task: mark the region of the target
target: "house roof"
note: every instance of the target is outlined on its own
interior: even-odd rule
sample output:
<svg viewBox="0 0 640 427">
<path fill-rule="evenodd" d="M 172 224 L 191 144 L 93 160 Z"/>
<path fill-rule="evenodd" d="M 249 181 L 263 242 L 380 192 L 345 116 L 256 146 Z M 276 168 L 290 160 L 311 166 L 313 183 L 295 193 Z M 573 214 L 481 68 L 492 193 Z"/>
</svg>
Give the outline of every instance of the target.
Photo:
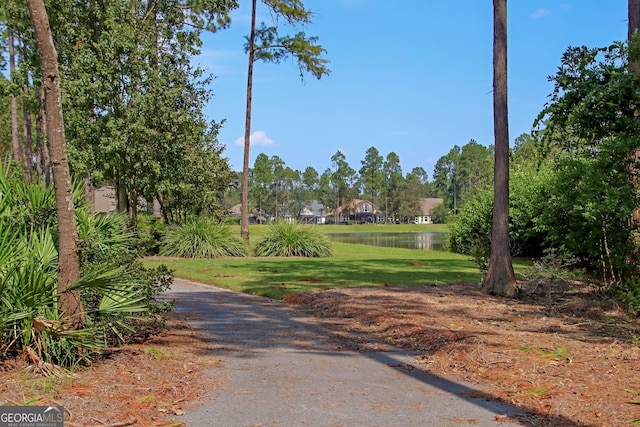
<svg viewBox="0 0 640 427">
<path fill-rule="evenodd" d="M 376 205 L 371 202 L 367 200 L 359 199 L 353 199 L 346 204 L 346 205 L 337 207 L 337 211 L 341 213 L 344 212 L 351 212 L 356 210 L 360 206 L 366 203 L 370 204 L 372 207 L 372 213 L 381 212 Z"/>
<path fill-rule="evenodd" d="M 308 202 L 305 208 L 308 212 L 308 214 L 319 216 L 326 214 L 326 210 L 322 204 L 321 204 L 316 200 L 310 200 L 312 201 Z"/>
<path fill-rule="evenodd" d="M 444 200 L 441 198 L 421 198 L 420 201 L 421 209 L 424 215 L 431 215 L 431 211 L 437 206 L 441 204 L 444 204 Z"/>
</svg>

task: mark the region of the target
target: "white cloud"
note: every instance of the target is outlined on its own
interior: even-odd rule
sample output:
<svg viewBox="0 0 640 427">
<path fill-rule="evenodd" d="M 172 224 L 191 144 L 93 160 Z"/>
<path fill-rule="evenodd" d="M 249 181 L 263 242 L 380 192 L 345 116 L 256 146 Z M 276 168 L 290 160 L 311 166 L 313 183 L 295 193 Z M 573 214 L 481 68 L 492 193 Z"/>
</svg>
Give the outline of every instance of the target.
<svg viewBox="0 0 640 427">
<path fill-rule="evenodd" d="M 531 17 L 535 19 L 538 19 L 546 15 L 552 14 L 550 13 L 552 12 L 548 9 L 544 8 L 540 8 L 531 14 Z"/>
<path fill-rule="evenodd" d="M 250 135 L 250 142 L 251 146 L 271 146 L 275 144 L 274 141 L 267 137 L 266 132 L 262 131 L 257 131 Z M 244 137 L 240 137 L 235 140 L 235 144 L 242 146 L 244 143 Z"/>
</svg>

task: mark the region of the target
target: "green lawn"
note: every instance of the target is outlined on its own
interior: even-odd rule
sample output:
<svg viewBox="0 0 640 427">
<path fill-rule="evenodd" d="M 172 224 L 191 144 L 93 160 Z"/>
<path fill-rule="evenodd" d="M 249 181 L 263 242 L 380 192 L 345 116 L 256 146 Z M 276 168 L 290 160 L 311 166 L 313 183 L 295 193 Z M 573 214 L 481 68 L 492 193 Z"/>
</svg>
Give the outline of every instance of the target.
<svg viewBox="0 0 640 427">
<path fill-rule="evenodd" d="M 151 268 L 165 263 L 179 277 L 244 292 L 277 298 L 281 298 L 288 293 L 310 291 L 333 288 L 365 286 L 438 285 L 457 282 L 479 282 L 481 277 L 470 257 L 447 252 L 389 248 L 341 243 L 333 243 L 334 255 L 330 258 L 259 258 L 255 257 L 207 259 L 145 259 L 144 264 Z M 327 233 L 357 231 L 387 231 L 394 230 L 398 232 L 417 231 L 447 231 L 441 226 L 410 225 L 371 225 L 367 226 L 323 225 L 318 227 Z M 252 226 L 250 230 L 251 239 L 255 239 L 265 230 L 267 226 Z M 524 264 L 515 264 L 516 270 L 524 268 Z"/>
</svg>

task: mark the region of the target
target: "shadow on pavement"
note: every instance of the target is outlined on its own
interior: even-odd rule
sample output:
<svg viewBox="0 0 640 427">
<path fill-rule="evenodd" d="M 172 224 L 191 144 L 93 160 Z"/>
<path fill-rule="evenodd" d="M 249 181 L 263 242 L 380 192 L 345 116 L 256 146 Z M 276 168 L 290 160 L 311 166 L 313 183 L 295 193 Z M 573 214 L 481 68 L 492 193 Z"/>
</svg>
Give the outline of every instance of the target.
<svg viewBox="0 0 640 427">
<path fill-rule="evenodd" d="M 317 320 L 302 312 L 286 306 L 283 302 L 213 287 L 176 278 L 175 290 L 166 293 L 163 298 L 176 300 L 176 311 L 188 314 L 188 320 L 210 338 L 213 348 L 212 353 L 223 357 L 256 358 L 265 357 L 266 352 L 311 352 L 332 357 L 365 357 L 423 383 L 490 411 L 500 416 L 506 413 L 511 420 L 518 420 L 522 425 L 535 426 L 542 422 L 546 425 L 573 427 L 584 426 L 569 419 L 556 417 L 549 421 L 548 414 L 536 413 L 524 407 L 500 400 L 484 392 L 462 382 L 432 374 L 414 365 L 411 361 L 418 353 L 388 348 L 384 351 L 356 351 L 347 349 L 344 338 L 339 337 L 335 330 L 331 330 L 331 325 L 319 324 Z M 361 337 L 363 341 L 376 341 L 376 337 Z"/>
</svg>

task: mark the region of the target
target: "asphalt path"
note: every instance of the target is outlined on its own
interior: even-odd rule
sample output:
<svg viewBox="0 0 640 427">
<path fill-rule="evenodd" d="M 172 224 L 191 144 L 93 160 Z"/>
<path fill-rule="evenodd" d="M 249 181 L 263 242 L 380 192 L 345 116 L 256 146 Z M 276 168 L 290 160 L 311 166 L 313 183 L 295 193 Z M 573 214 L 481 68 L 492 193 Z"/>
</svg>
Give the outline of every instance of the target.
<svg viewBox="0 0 640 427">
<path fill-rule="evenodd" d="M 175 419 L 185 422 L 187 426 L 222 426 L 226 427 L 265 426 L 400 426 L 404 427 L 423 426 L 519 426 L 526 425 L 512 420 L 521 413 L 507 404 L 482 399 L 482 385 L 470 384 L 449 377 L 437 376 L 424 371 L 416 361 L 416 354 L 389 348 L 384 351 L 356 351 L 347 349 L 344 340 L 328 327 L 307 314 L 288 307 L 280 301 L 234 292 L 177 278 L 165 297 L 176 301 L 176 311 L 187 314 L 192 325 L 203 332 L 212 345 L 212 352 L 222 360 L 222 367 L 206 372 L 211 378 L 222 382 L 223 387 L 212 388 L 195 407 Z"/>
</svg>

